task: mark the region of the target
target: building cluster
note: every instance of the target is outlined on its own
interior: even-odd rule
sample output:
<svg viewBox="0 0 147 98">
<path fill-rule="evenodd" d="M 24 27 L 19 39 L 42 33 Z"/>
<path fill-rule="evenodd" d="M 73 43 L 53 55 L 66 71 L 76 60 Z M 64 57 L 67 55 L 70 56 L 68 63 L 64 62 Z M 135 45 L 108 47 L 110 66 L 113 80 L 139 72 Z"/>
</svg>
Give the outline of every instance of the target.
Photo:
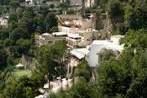
<svg viewBox="0 0 147 98">
<path fill-rule="evenodd" d="M 84 5 L 86 8 L 93 7 L 95 5 L 96 1 L 97 0 L 68 0 L 70 1 L 70 5 L 73 6 L 80 6 Z"/>
<path fill-rule="evenodd" d="M 94 23 L 92 19 L 90 18 L 82 18 L 81 16 L 75 15 L 59 15 L 57 16 L 58 20 L 58 32 L 54 32 L 51 34 L 45 33 L 39 36 L 38 37 L 37 42 L 39 46 L 47 44 L 57 39 L 64 39 L 67 41 L 68 51 L 70 55 L 69 59 L 67 60 L 69 61 L 67 65 L 68 71 L 68 75 L 72 74 L 72 72 L 73 68 L 77 66 L 81 60 L 85 58 L 88 62 L 90 67 L 96 67 L 99 63 L 99 53 L 100 53 L 102 49 L 109 49 L 115 51 L 117 51 L 119 54 L 123 49 L 123 45 L 119 45 L 119 40 L 123 37 L 120 35 L 111 36 L 109 39 L 103 40 L 93 40 L 93 34 L 97 31 L 93 26 Z"/>
<path fill-rule="evenodd" d="M 67 47 L 68 45 L 67 53 L 69 54 L 68 58 L 67 71 L 67 78 L 69 79 L 59 79 L 64 81 L 64 83 L 60 81 L 58 81 L 58 79 L 51 84 L 51 85 L 49 83 L 45 84 L 44 89 L 49 89 L 55 93 L 61 89 L 63 84 L 65 86 L 66 90 L 68 86 L 68 82 L 69 80 L 72 81 L 72 79 L 71 78 L 75 67 L 77 67 L 82 60 L 85 59 L 88 63 L 88 64 L 92 69 L 100 65 L 99 64 L 100 53 L 105 49 L 111 50 L 118 55 L 122 52 L 123 48 L 123 45 L 120 45 L 120 39 L 124 37 L 121 35 L 114 35 L 110 37 L 103 40 L 96 40 L 94 39 L 94 35 L 97 31 L 95 27 L 95 21 L 94 16 L 96 14 L 91 13 L 88 18 L 83 18 L 83 17 L 79 15 L 67 14 L 57 15 L 58 21 L 58 32 L 53 32 L 52 34 L 46 33 L 40 34 L 42 35 L 37 35 L 36 40 L 37 45 L 40 46 L 48 44 L 50 42 L 52 42 L 58 40 L 63 40 L 63 39 L 67 41 Z M 94 2 L 94 0 L 87 0 L 87 2 Z M 42 98 L 43 98 L 41 94 L 40 97 L 39 96 L 35 98 Z M 106 33 L 110 31 L 108 30 L 104 30 L 107 31 L 103 33 Z M 50 89 L 49 87 L 51 86 L 52 84 L 52 87 Z M 92 6 L 90 5 L 86 4 L 88 5 L 86 6 Z M 81 0 L 77 1 L 80 2 L 80 1 Z"/>
<path fill-rule="evenodd" d="M 25 0 L 25 4 L 30 5 L 40 5 L 45 4 L 51 6 L 49 5 L 57 6 L 63 2 L 65 1 L 63 0 Z"/>
<path fill-rule="evenodd" d="M 58 18 L 59 22 L 58 23 L 58 27 L 59 33 L 62 32 L 66 32 L 67 34 L 66 41 L 67 39 L 67 44 L 70 48 L 79 47 L 83 47 L 90 43 L 91 43 L 92 35 L 92 23 L 91 19 L 84 19 L 80 16 L 74 15 L 59 15 Z"/>
<path fill-rule="evenodd" d="M 103 50 L 105 49 L 114 51 L 117 54 L 115 55 L 119 55 L 122 51 L 123 49 L 123 45 L 120 45 L 119 40 L 120 42 L 120 39 L 124 36 L 120 35 L 113 35 L 115 36 L 111 36 L 111 37 L 108 41 L 107 39 L 105 40 L 94 40 L 89 44 L 85 47 L 83 48 L 77 48 L 79 47 L 71 49 L 70 53 L 71 55 L 70 61 L 68 65 L 69 73 L 68 71 L 70 77 L 70 74 L 72 74 L 72 71 L 74 67 L 78 66 L 78 65 L 82 59 L 85 59 L 88 63 L 88 64 L 91 68 L 95 68 L 95 67 L 99 66 L 100 60 L 99 62 L 100 54 L 102 51 Z"/>
<path fill-rule="evenodd" d="M 58 21 L 58 32 L 53 32 L 52 34 L 46 33 L 44 33 L 40 35 L 36 35 L 36 42 L 37 46 L 40 46 L 45 45 L 56 40 L 65 39 L 66 39 L 67 43 L 67 45 L 69 48 L 84 47 L 91 43 L 92 41 L 92 37 L 93 33 L 91 33 L 95 31 L 92 26 L 93 22 L 92 19 L 84 19 L 80 16 L 74 15 L 57 15 Z"/>
<path fill-rule="evenodd" d="M 80 17 L 82 16 L 74 15 L 59 15 L 57 16 L 58 20 L 58 32 L 54 32 L 51 34 L 47 33 L 39 34 L 41 35 L 36 35 L 36 45 L 39 46 L 46 45 L 50 43 L 52 43 L 57 40 L 63 40 L 63 39 L 67 41 L 67 45 L 68 47 L 67 51 L 69 51 L 70 57 L 69 55 L 68 61 L 69 61 L 67 65 L 68 74 L 66 75 L 69 77 L 73 70 L 71 69 L 77 66 L 80 61 L 80 60 L 84 58 L 88 52 L 88 50 L 84 48 L 78 48 L 81 47 L 85 47 L 91 43 L 92 41 L 92 32 L 94 31 L 92 27 L 92 20 L 87 18 L 87 19 Z M 42 92 L 44 90 L 43 94 L 45 94 L 46 89 L 50 89 L 50 91 L 54 92 L 55 93 L 61 89 L 62 88 L 66 90 L 66 89 L 72 85 L 70 81 L 72 81 L 72 79 L 68 78 L 70 79 L 59 79 L 60 81 L 55 80 L 57 81 L 50 82 L 50 84 L 48 83 L 45 84 L 43 90 L 42 88 Z M 42 98 L 40 97 L 45 95 L 40 95 L 35 98 Z M 62 80 L 62 83 L 61 81 Z M 51 85 L 51 88 L 50 87 Z"/>
<path fill-rule="evenodd" d="M 117 51 L 119 54 L 123 49 L 123 45 L 121 45 L 120 46 L 119 41 L 123 36 L 119 35 L 112 36 L 108 39 L 104 40 L 94 40 L 93 37 L 94 37 L 93 34 L 98 30 L 95 30 L 95 26 L 92 26 L 96 23 L 93 20 L 93 13 L 92 15 L 91 13 L 90 18 L 82 18 L 81 16 L 75 15 L 59 15 L 58 18 L 58 28 L 59 32 L 54 33 L 58 35 L 66 34 L 66 38 L 67 44 L 69 51 L 70 55 L 69 62 L 67 66 L 68 70 L 68 74 L 70 78 L 70 74 L 72 74 L 73 68 L 77 66 L 82 59 L 86 59 L 88 62 L 89 66 L 94 67 L 95 67 L 100 64 L 99 63 L 98 61 L 99 59 L 99 53 L 100 53 L 102 49 L 109 49 L 115 51 Z"/>
<path fill-rule="evenodd" d="M 71 19 L 71 16 L 66 19 L 62 20 L 62 23 L 60 23 L 62 18 L 61 19 L 61 16 L 57 18 L 59 18 L 59 23 L 58 28 L 59 26 L 59 32 L 55 32 L 50 35 L 47 33 L 42 34 L 41 36 L 51 36 L 55 38 L 59 38 L 61 37 L 67 41 L 68 50 L 70 55 L 68 59 L 67 70 L 67 75 L 68 79 L 64 78 L 65 79 L 58 79 L 45 84 L 42 90 L 41 89 L 38 91 L 42 92 L 43 95 L 40 95 L 35 98 L 44 98 L 44 96 L 48 96 L 49 94 L 48 92 L 47 94 L 44 92 L 48 91 L 45 89 L 51 89 L 49 90 L 53 93 L 55 93 L 61 90 L 61 89 L 66 90 L 73 85 L 72 84 L 73 79 L 71 79 L 71 75 L 72 75 L 74 70 L 73 69 L 78 66 L 78 65 L 81 61 L 81 60 L 85 59 L 88 63 L 91 68 L 94 68 L 100 65 L 99 64 L 100 53 L 105 49 L 111 50 L 118 55 L 122 52 L 123 48 L 123 45 L 120 45 L 120 39 L 124 37 L 121 35 L 114 35 L 109 38 L 111 39 L 101 40 L 92 40 L 92 36 L 89 36 L 89 34 L 91 35 L 93 34 L 93 30 L 89 30 L 87 33 L 87 29 L 91 29 L 91 26 L 88 25 L 90 24 L 86 21 L 88 20 L 78 19 L 80 18 L 76 19 L 78 22 L 79 23 L 74 22 L 74 19 Z M 81 40 L 85 38 L 89 40 L 89 41 L 85 43 L 82 47 L 81 47 L 77 45 L 84 41 L 83 40 Z M 85 24 L 85 21 L 88 23 L 84 25 L 86 26 L 89 26 L 90 28 L 83 28 L 83 20 Z M 81 32 L 80 32 L 82 29 L 82 35 Z M 47 39 L 49 38 L 45 38 L 43 39 Z M 77 41 L 76 42 L 76 43 L 73 42 Z M 66 18 L 65 16 L 64 18 Z M 44 44 L 46 44 L 45 42 Z M 75 19 L 75 16 L 74 17 Z"/>
<path fill-rule="evenodd" d="M 49 81 L 51 82 L 49 83 L 44 84 L 43 88 L 39 88 L 38 91 L 42 94 L 35 97 L 36 98 L 48 98 L 49 96 L 49 92 L 48 94 L 47 90 L 50 89 L 50 93 L 56 93 L 60 91 L 62 88 L 63 91 L 68 89 L 71 88 L 72 84 L 73 84 L 73 80 L 72 79 L 68 79 L 64 78 L 62 80 L 59 76 L 57 79 L 58 80 L 53 81 Z"/>
<path fill-rule="evenodd" d="M 87 8 L 92 7 L 95 5 L 96 1 L 97 0 L 25 0 L 25 3 L 29 5 L 40 4 L 47 3 L 45 4 L 57 6 L 61 4 L 61 3 L 65 3 L 69 1 L 69 6 L 80 6 L 84 5 L 86 9 Z"/>
<path fill-rule="evenodd" d="M 70 55 L 68 59 L 67 69 L 68 71 L 68 78 L 73 72 L 73 68 L 77 66 L 82 59 L 86 59 L 90 67 L 95 67 L 99 65 L 99 53 L 104 49 L 108 49 L 118 52 L 116 53 L 120 53 L 123 49 L 123 45 L 121 45 L 120 46 L 119 41 L 123 36 L 119 35 L 112 36 L 108 39 L 104 40 L 94 40 L 93 38 L 93 34 L 97 31 L 93 26 L 94 23 L 92 18 L 82 18 L 81 16 L 75 15 L 71 15 L 71 14 L 69 15 L 59 15 L 57 16 L 58 20 L 58 32 L 54 32 L 51 34 L 45 33 L 38 36 L 36 42 L 38 45 L 39 46 L 48 44 L 50 42 L 56 41 L 57 39 L 62 40 L 64 40 L 63 39 L 67 41 L 68 50 L 67 50 Z"/>
</svg>

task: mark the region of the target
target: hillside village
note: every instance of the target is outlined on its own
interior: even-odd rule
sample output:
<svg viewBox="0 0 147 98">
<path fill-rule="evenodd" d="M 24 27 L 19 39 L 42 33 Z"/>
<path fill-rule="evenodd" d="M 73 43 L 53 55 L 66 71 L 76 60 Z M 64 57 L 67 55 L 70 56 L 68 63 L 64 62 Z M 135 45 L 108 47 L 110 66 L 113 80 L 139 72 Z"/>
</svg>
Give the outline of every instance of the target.
<svg viewBox="0 0 147 98">
<path fill-rule="evenodd" d="M 116 54 L 117 56 L 121 53 L 123 49 L 123 45 L 120 45 L 120 39 L 124 37 L 123 35 L 116 35 L 110 36 L 111 35 L 111 31 L 104 32 L 110 35 L 108 37 L 101 39 L 94 39 L 96 35 L 94 36 L 95 33 L 99 33 L 101 36 L 101 34 L 95 27 L 95 20 L 92 18 L 96 18 L 95 14 L 91 12 L 87 18 L 83 18 L 81 15 L 67 14 L 58 15 L 56 16 L 58 20 L 58 32 L 53 32 L 52 34 L 46 33 L 44 33 L 38 36 L 40 38 L 37 38 L 37 45 L 41 46 L 42 45 L 46 45 L 49 43 L 51 43 L 57 39 L 57 40 L 61 40 L 65 39 L 67 42 L 67 44 L 66 44 L 68 47 L 66 51 L 69 53 L 68 62 L 66 63 L 67 73 L 67 78 L 62 78 L 57 77 L 57 80 L 49 82 L 44 85 L 44 89 L 40 89 L 44 94 L 45 95 L 40 95 L 34 98 L 45 98 L 42 96 L 47 96 L 47 94 L 45 92 L 45 89 L 49 89 L 52 91 L 50 92 L 56 93 L 62 89 L 66 90 L 67 88 L 71 87 L 73 78 L 71 78 L 75 67 L 79 66 L 78 65 L 82 60 L 83 59 L 87 60 L 88 63 L 90 67 L 94 68 L 98 66 L 99 64 L 99 56 L 98 54 L 104 49 L 108 49 L 112 50 L 117 53 Z M 86 4 L 85 2 L 85 7 L 89 7 L 92 6 L 94 1 L 87 0 Z M 72 1 L 72 2 L 72 6 L 77 4 Z M 95 79 L 96 78 L 95 75 L 91 77 Z M 51 89 L 49 85 L 53 86 L 52 87 Z M 76 3 L 79 4 L 81 3 Z M 105 24 L 108 25 L 110 24 Z M 110 28 L 105 28 L 108 29 Z"/>
<path fill-rule="evenodd" d="M 146 26 L 147 28 L 145 9 L 147 4 L 146 0 L 141 1 L 137 0 L 131 1 L 115 0 L 108 1 L 110 0 L 22 0 L 6 1 L 2 0 L 0 3 L 0 73 L 0 98 L 119 98 L 146 98 L 146 57 L 147 52 L 146 47 L 147 43 L 146 38 Z"/>
</svg>

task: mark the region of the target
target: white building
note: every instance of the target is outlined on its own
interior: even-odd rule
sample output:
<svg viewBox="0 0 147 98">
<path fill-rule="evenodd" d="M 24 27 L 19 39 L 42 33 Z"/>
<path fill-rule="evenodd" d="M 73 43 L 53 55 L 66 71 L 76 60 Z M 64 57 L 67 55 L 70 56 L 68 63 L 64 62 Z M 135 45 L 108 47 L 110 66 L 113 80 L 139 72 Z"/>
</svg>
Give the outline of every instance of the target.
<svg viewBox="0 0 147 98">
<path fill-rule="evenodd" d="M 46 83 L 46 84 L 44 84 L 43 91 L 44 89 L 49 89 L 52 93 L 56 93 L 59 92 L 62 88 L 63 90 L 67 90 L 70 87 L 72 86 L 72 79 L 66 79 L 67 78 L 59 79 L 59 80 L 50 81 L 50 83 Z M 50 86 L 49 85 L 50 85 Z M 50 88 L 49 88 L 50 87 Z"/>
<path fill-rule="evenodd" d="M 63 37 L 68 35 L 68 33 L 66 32 L 53 32 L 52 35 L 56 37 Z"/>
<path fill-rule="evenodd" d="M 0 17 L 0 26 L 7 26 L 8 24 L 8 16 L 4 16 L 6 17 Z"/>
<path fill-rule="evenodd" d="M 25 0 L 26 4 L 28 4 L 32 5 L 33 4 L 33 0 Z"/>
<path fill-rule="evenodd" d="M 120 53 L 123 49 L 123 45 L 120 45 L 119 42 L 120 38 L 122 38 L 122 36 L 112 36 L 110 40 L 96 40 L 92 42 L 92 43 L 89 47 L 89 52 L 86 58 L 88 62 L 91 67 L 95 67 L 99 65 L 99 53 L 100 53 L 102 49 L 109 49 L 115 51 L 119 51 Z"/>
<path fill-rule="evenodd" d="M 46 0 L 45 4 L 46 3 L 48 6 L 52 7 L 50 6 L 54 7 L 57 7 L 62 3 L 66 1 L 64 0 Z M 42 0 L 42 1 L 43 1 L 44 0 Z"/>
<path fill-rule="evenodd" d="M 97 0 L 85 0 L 85 6 L 86 8 L 93 7 L 95 5 L 95 1 Z"/>
<path fill-rule="evenodd" d="M 70 0 L 70 5 L 73 6 L 82 6 L 84 3 L 85 8 L 92 7 L 95 5 L 95 1 L 97 0 Z"/>
</svg>

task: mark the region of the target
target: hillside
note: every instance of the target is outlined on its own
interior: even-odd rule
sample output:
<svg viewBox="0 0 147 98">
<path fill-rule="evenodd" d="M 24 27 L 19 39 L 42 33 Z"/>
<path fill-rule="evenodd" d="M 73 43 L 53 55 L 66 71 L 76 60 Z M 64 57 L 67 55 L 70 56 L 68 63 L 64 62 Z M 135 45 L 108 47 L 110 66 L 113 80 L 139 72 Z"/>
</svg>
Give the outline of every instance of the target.
<svg viewBox="0 0 147 98">
<path fill-rule="evenodd" d="M 146 98 L 147 96 L 147 0 L 91 0 L 79 1 L 81 4 L 73 4 L 74 0 L 72 2 L 69 0 L 42 0 L 42 2 L 38 1 L 14 0 L 0 0 L 0 98 Z M 96 64 L 91 67 L 91 63 Z"/>
</svg>

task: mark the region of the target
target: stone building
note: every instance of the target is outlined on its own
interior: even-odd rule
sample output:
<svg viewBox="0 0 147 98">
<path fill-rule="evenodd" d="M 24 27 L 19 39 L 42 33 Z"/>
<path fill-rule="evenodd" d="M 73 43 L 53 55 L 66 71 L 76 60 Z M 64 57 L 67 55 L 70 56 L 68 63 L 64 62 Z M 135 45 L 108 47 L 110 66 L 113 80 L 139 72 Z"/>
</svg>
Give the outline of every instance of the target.
<svg viewBox="0 0 147 98">
<path fill-rule="evenodd" d="M 92 25 L 93 24 L 91 20 L 92 19 L 84 19 L 80 16 L 72 15 L 59 15 L 58 18 L 58 28 L 59 32 L 65 32 L 67 33 L 67 37 L 66 39 L 68 43 L 67 44 L 68 46 L 72 48 L 77 47 L 82 47 L 88 45 L 90 42 L 91 44 L 92 38 L 92 31 L 93 33 L 92 28 L 93 30 Z"/>
</svg>

